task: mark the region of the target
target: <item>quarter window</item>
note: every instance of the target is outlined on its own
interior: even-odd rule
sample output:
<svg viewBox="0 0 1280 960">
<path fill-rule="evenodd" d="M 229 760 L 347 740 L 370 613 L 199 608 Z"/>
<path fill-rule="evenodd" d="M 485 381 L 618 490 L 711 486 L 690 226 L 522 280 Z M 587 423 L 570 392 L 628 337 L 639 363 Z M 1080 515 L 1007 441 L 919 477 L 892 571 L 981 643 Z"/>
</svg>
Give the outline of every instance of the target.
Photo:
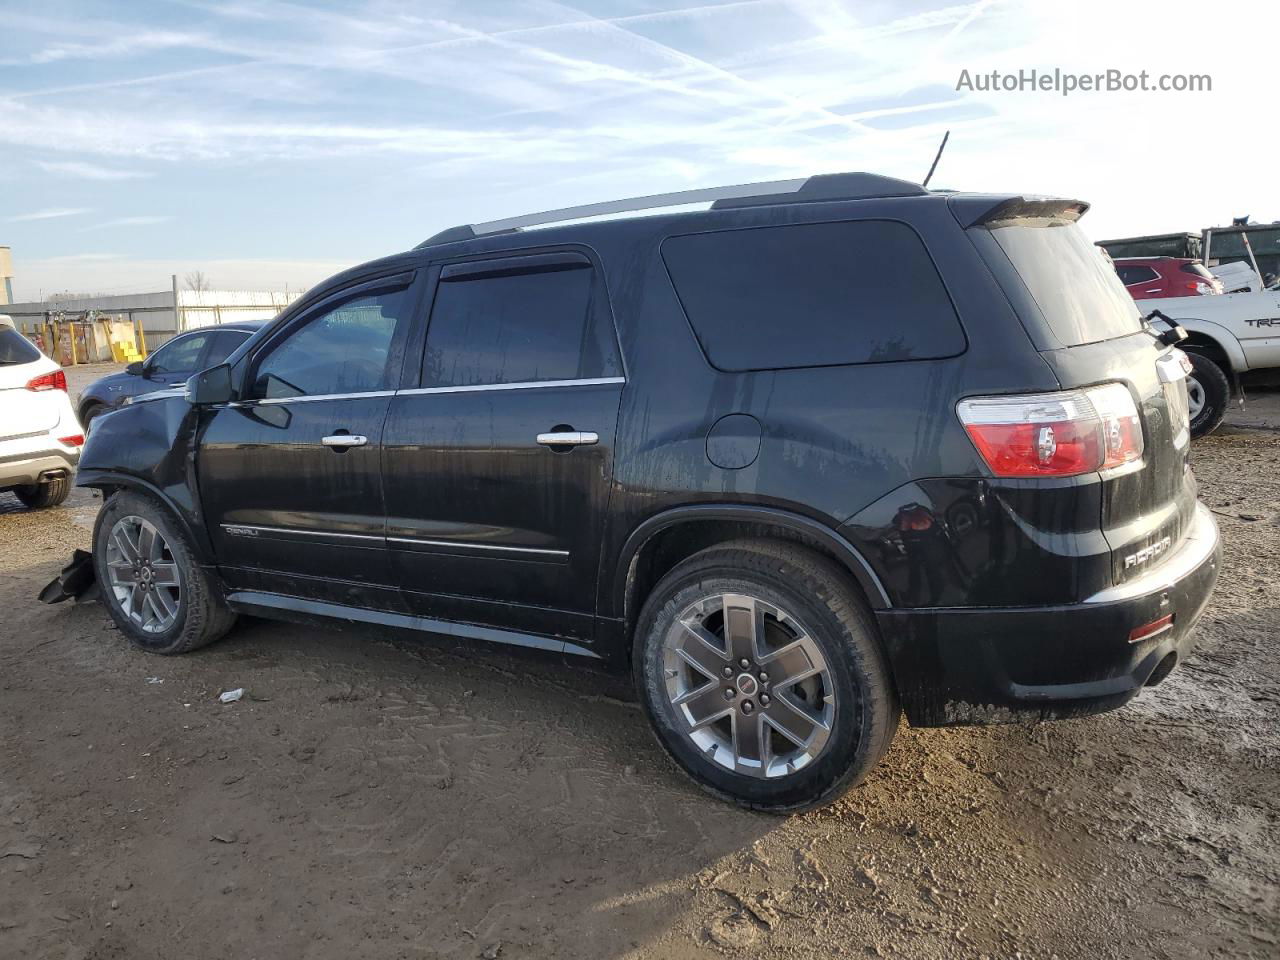
<svg viewBox="0 0 1280 960">
<path fill-rule="evenodd" d="M 965 339 L 955 310 L 920 237 L 904 224 L 887 221 L 857 221 L 778 226 L 677 236 L 665 240 L 661 252 L 687 317 L 710 362 L 721 370 L 738 371 L 916 360 L 954 356 L 965 350 Z"/>
<path fill-rule="evenodd" d="M 620 375 L 619 363 L 608 321 L 594 322 L 592 305 L 595 274 L 586 260 L 519 268 L 509 266 L 498 273 L 468 273 L 440 280 L 428 329 L 422 383 L 425 388 L 598 378 Z"/>
<path fill-rule="evenodd" d="M 406 288 L 354 298 L 315 316 L 291 332 L 267 354 L 257 368 L 253 394 L 256 398 L 278 398 L 358 393 L 389 389 L 396 373 L 393 348 L 398 330 L 406 323 L 410 300 Z"/>
</svg>

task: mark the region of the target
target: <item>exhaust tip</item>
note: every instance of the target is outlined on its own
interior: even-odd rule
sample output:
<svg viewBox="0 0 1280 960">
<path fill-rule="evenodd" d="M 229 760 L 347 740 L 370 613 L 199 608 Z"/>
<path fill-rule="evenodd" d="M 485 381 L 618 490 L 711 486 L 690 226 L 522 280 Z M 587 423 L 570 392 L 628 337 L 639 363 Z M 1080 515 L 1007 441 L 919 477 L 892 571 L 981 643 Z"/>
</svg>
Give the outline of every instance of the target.
<svg viewBox="0 0 1280 960">
<path fill-rule="evenodd" d="M 1155 687 L 1165 679 L 1172 671 L 1176 665 L 1178 659 L 1176 653 L 1170 651 L 1157 665 L 1145 682 L 1144 686 L 1149 687 Z"/>
</svg>

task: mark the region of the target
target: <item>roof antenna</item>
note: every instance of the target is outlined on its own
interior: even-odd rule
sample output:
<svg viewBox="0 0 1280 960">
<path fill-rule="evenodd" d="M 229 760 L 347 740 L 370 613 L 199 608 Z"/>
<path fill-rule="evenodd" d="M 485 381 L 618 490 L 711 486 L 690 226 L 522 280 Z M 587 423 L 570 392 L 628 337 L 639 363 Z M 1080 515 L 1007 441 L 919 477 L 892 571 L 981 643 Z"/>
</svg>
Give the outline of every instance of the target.
<svg viewBox="0 0 1280 960">
<path fill-rule="evenodd" d="M 948 141 L 950 130 L 945 131 L 938 150 L 926 176 L 923 181 L 922 186 L 927 187 L 929 182 L 933 175 L 945 147 Z"/>
</svg>

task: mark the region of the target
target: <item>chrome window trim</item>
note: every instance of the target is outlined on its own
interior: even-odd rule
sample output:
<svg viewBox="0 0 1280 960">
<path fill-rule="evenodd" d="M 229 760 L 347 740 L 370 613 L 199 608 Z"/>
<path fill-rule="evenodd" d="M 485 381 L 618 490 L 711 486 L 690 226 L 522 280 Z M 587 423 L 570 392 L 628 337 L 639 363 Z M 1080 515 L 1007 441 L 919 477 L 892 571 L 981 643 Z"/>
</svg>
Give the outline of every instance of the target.
<svg viewBox="0 0 1280 960">
<path fill-rule="evenodd" d="M 554 556 L 566 558 L 571 554 L 566 550 L 524 547 L 474 543 L 462 541 L 451 541 L 393 536 L 389 536 L 385 539 L 390 543 L 414 544 L 455 548 L 522 553 Z"/>
<path fill-rule="evenodd" d="M 273 533 L 293 534 L 318 537 L 334 537 L 346 539 L 356 539 L 383 542 L 387 539 L 382 535 L 355 534 L 332 531 L 320 531 L 297 528 L 291 528 L 233 523 L 221 523 L 221 528 L 230 535 L 235 536 L 230 530 L 251 530 L 260 532 Z"/>
<path fill-rule="evenodd" d="M 244 407 L 262 405 L 279 405 L 293 403 L 345 399 L 392 397 L 397 393 L 393 390 L 381 390 L 338 394 L 304 395 L 289 397 L 263 398 L 233 402 L 227 405 L 235 407 Z"/>
<path fill-rule="evenodd" d="M 559 387 L 572 387 L 625 384 L 626 377 L 597 378 L 539 381 L 530 381 L 496 384 L 485 384 L 405 389 L 395 392 L 399 396 L 497 391 Z"/>
<path fill-rule="evenodd" d="M 348 399 L 496 391 L 561 387 L 575 387 L 626 384 L 626 377 L 607 377 L 567 380 L 529 381 L 501 384 L 487 384 L 358 392 L 340 394 L 306 395 L 291 397 L 263 398 L 231 402 L 228 406 L 241 407 L 260 405 L 277 405 L 302 402 Z"/>
</svg>

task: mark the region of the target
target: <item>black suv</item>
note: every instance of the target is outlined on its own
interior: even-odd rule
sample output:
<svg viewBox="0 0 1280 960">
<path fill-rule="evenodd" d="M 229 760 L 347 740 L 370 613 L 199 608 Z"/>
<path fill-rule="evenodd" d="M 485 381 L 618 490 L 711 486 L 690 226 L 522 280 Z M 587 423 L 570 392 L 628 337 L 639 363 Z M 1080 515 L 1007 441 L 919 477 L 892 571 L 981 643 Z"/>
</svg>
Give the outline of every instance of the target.
<svg viewBox="0 0 1280 960">
<path fill-rule="evenodd" d="M 287 618 L 318 616 L 532 647 L 630 668 L 660 743 L 696 781 L 718 795 L 758 809 L 791 810 L 826 802 L 863 778 L 890 745 L 901 712 L 920 726 L 1063 717 L 1113 709 L 1164 677 L 1186 653 L 1217 576 L 1219 537 L 1190 472 L 1185 357 L 1172 346 L 1177 334 L 1144 323 L 1119 280 L 1075 224 L 1088 206 L 1072 200 L 930 192 L 914 184 L 860 173 L 604 204 L 444 231 L 412 251 L 356 267 L 315 288 L 218 366 L 192 377 L 185 394 L 143 398 L 101 422 L 84 450 L 77 482 L 107 494 L 94 534 L 94 564 L 111 617 L 136 645 L 159 654 L 190 651 L 226 633 L 238 612 Z M 593 216 L 711 199 L 710 209 L 581 222 Z"/>
</svg>

